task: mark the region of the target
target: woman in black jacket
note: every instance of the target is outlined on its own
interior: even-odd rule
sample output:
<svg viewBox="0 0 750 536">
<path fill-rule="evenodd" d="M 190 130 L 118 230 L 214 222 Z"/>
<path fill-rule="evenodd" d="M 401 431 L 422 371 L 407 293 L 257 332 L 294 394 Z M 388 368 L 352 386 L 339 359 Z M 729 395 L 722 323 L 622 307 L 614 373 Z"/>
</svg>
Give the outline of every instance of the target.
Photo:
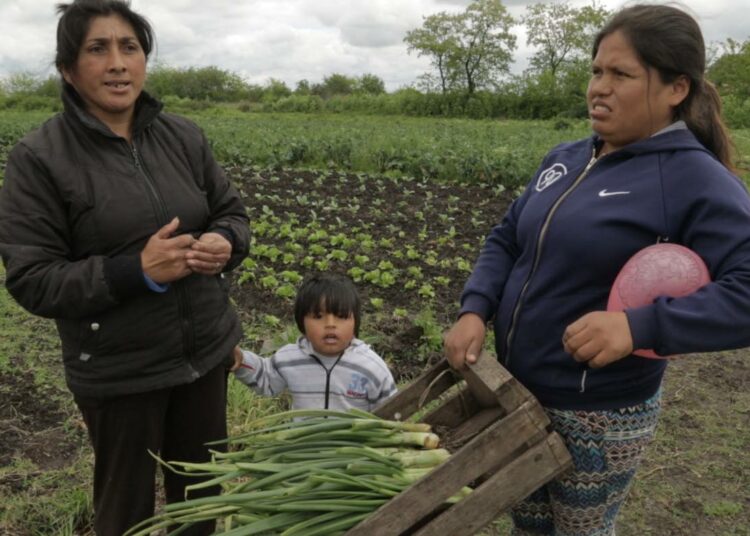
<svg viewBox="0 0 750 536">
<path fill-rule="evenodd" d="M 64 111 L 21 140 L 10 154 L 0 198 L 0 249 L 6 269 L 6 288 L 22 306 L 34 314 L 55 319 L 61 339 L 66 380 L 87 425 L 95 455 L 94 492 L 96 534 L 119 536 L 131 525 L 153 514 L 155 466 L 148 449 L 167 459 L 203 461 L 210 457 L 204 443 L 226 436 L 226 367 L 242 331 L 236 314 L 229 302 L 227 273 L 248 254 L 248 218 L 238 193 L 218 166 L 200 129 L 189 120 L 161 112 L 161 104 L 142 91 L 153 36 L 151 26 L 123 0 L 77 0 L 59 6 L 56 65 L 62 76 Z M 167 502 L 183 500 L 187 478 L 165 474 Z M 203 525 L 190 534 L 210 534 L 212 527 Z"/>
</svg>

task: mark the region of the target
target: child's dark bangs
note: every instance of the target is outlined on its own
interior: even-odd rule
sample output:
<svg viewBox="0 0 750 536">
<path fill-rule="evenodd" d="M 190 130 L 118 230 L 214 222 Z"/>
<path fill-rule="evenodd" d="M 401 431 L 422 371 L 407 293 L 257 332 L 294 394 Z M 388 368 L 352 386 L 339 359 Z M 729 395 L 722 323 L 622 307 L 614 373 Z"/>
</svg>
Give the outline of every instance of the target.
<svg viewBox="0 0 750 536">
<path fill-rule="evenodd" d="M 351 292 L 344 288 L 332 286 L 333 287 L 326 288 L 315 305 L 314 314 L 329 313 L 341 318 L 347 318 L 355 315 L 356 309 L 356 296 L 353 296 Z"/>
</svg>

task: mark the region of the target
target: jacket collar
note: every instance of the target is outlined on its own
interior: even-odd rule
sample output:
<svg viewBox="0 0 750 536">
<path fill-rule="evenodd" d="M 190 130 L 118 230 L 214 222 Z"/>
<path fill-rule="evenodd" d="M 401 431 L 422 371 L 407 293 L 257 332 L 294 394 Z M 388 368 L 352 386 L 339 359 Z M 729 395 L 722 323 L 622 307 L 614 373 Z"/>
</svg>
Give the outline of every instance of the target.
<svg viewBox="0 0 750 536">
<path fill-rule="evenodd" d="M 111 131 L 109 127 L 85 110 L 83 101 L 74 89 L 68 84 L 63 84 L 62 99 L 65 113 L 83 126 L 96 131 L 106 136 L 114 138 L 120 137 Z M 163 109 L 163 104 L 144 91 L 142 91 L 136 102 L 133 126 L 133 137 L 135 137 L 151 124 Z"/>
<path fill-rule="evenodd" d="M 689 129 L 683 121 L 678 121 L 645 139 L 637 141 L 610 153 L 606 156 L 626 158 L 636 155 L 665 151 L 682 150 L 688 149 L 697 150 L 701 150 L 710 154 L 710 153 L 700 142 Z M 599 136 L 595 134 L 589 139 L 589 155 L 593 149 L 598 149 L 603 142 Z"/>
</svg>

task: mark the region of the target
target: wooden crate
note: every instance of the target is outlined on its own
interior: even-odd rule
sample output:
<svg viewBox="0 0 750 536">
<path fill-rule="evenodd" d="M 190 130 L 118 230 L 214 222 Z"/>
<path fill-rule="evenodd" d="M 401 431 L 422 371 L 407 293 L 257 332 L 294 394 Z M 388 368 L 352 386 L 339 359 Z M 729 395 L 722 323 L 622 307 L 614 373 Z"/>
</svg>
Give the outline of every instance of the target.
<svg viewBox="0 0 750 536">
<path fill-rule="evenodd" d="M 379 408 L 376 414 L 388 419 L 407 419 L 463 379 L 467 384 L 418 420 L 431 424 L 452 454 L 447 461 L 388 502 L 366 519 L 348 531 L 345 536 L 461 536 L 474 534 L 537 488 L 564 472 L 573 464 L 560 436 L 550 430 L 550 422 L 536 399 L 491 355 L 483 353 L 476 363 L 458 372 L 451 369 L 445 360 L 433 367 Z M 444 501 L 469 484 L 476 488 L 468 497 L 447 508 Z"/>
</svg>

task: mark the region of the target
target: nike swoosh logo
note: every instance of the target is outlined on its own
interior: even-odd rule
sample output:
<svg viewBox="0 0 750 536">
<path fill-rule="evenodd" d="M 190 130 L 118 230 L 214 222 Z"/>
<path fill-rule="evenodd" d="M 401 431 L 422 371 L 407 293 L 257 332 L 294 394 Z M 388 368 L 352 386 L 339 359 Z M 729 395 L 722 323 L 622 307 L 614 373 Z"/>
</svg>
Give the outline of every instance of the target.
<svg viewBox="0 0 750 536">
<path fill-rule="evenodd" d="M 631 193 L 628 191 L 608 191 L 605 189 L 603 190 L 602 190 L 598 193 L 599 197 L 605 197 L 617 195 L 626 195 Z"/>
</svg>

